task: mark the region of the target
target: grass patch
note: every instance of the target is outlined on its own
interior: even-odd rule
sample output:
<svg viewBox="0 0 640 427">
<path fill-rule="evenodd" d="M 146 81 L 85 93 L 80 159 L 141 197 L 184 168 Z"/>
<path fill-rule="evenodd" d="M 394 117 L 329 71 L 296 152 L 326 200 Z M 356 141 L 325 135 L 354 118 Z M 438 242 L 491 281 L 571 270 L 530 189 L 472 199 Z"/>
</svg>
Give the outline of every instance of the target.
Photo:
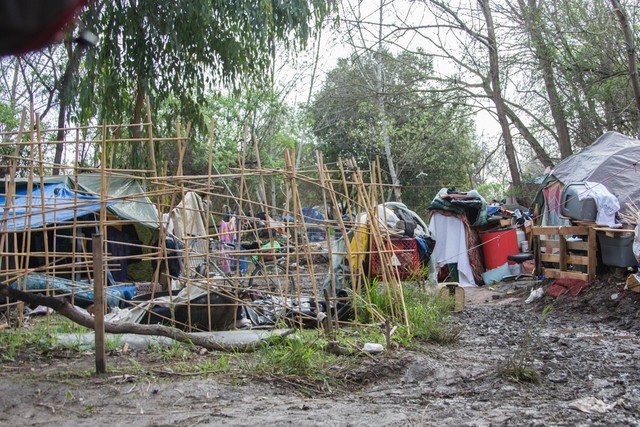
<svg viewBox="0 0 640 427">
<path fill-rule="evenodd" d="M 9 362 L 14 361 L 17 355 L 21 352 L 28 350 L 35 350 L 42 353 L 49 351 L 54 338 L 49 334 L 47 326 L 45 322 L 39 322 L 35 324 L 23 327 L 18 329 L 14 328 L 10 328 L 0 331 L 0 361 L 5 362 Z"/>
<path fill-rule="evenodd" d="M 514 360 L 510 360 L 506 366 L 501 369 L 501 374 L 505 377 L 517 383 L 526 383 L 539 384 L 541 381 L 541 376 L 539 372 L 529 364 L 521 363 L 521 361 Z"/>
<path fill-rule="evenodd" d="M 337 379 L 335 374 L 341 359 L 346 360 L 347 358 L 328 353 L 323 350 L 327 342 L 318 336 L 316 331 L 305 332 L 281 338 L 270 340 L 254 355 L 253 363 L 246 367 L 257 373 L 268 374 L 280 377 L 300 377 L 309 382 L 325 382 L 334 383 Z"/>
<path fill-rule="evenodd" d="M 149 346 L 149 350 L 154 354 L 158 356 L 161 360 L 166 361 L 172 360 L 173 361 L 185 361 L 189 359 L 193 353 L 194 346 L 174 341 L 169 344 L 154 341 Z"/>
<path fill-rule="evenodd" d="M 195 364 L 196 369 L 204 374 L 225 373 L 231 371 L 233 366 L 232 360 L 233 356 L 225 354 L 221 354 L 214 358 L 214 357 L 209 358 L 202 362 Z"/>
<path fill-rule="evenodd" d="M 406 283 L 403 288 L 403 293 L 409 326 L 398 327 L 398 332 L 391 338 L 402 345 L 409 345 L 413 339 L 417 339 L 440 344 L 451 344 L 458 341 L 460 334 L 460 328 L 451 323 L 451 312 L 454 303 L 451 298 L 443 298 L 428 292 L 417 284 Z M 369 300 L 378 312 L 388 318 L 392 318 L 394 313 L 392 309 L 394 305 L 384 284 L 374 279 L 369 286 L 369 291 L 364 300 Z M 358 309 L 359 317 L 358 321 L 364 323 L 371 323 L 376 321 L 364 305 Z"/>
<path fill-rule="evenodd" d="M 108 353 L 112 353 L 116 351 L 120 346 L 120 344 L 122 339 L 122 335 L 109 335 L 105 337 L 105 341 L 104 343 L 105 347 L 105 351 Z"/>
</svg>

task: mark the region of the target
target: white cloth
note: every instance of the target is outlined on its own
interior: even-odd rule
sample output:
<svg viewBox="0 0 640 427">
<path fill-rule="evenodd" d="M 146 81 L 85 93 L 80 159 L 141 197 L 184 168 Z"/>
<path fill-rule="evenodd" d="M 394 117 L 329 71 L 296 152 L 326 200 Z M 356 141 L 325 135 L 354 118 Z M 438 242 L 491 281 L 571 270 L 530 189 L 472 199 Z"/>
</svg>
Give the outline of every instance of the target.
<svg viewBox="0 0 640 427">
<path fill-rule="evenodd" d="M 475 282 L 468 254 L 468 250 L 466 240 L 466 230 L 463 221 L 458 218 L 443 215 L 433 212 L 429 225 L 429 229 L 432 236 L 436 241 L 435 247 L 432 256 L 439 268 L 446 264 L 453 263 L 457 263 L 460 287 L 473 287 L 477 286 Z"/>
<path fill-rule="evenodd" d="M 605 225 L 614 228 L 618 228 L 621 226 L 615 223 L 615 215 L 621 207 L 616 196 L 609 192 L 609 191 L 604 184 L 592 182 L 585 182 L 585 186 L 587 190 L 580 193 L 578 195 L 579 200 L 587 199 L 590 198 L 595 200 L 597 211 L 596 224 L 601 225 Z"/>
<path fill-rule="evenodd" d="M 381 203 L 377 208 L 377 214 L 379 225 L 386 228 L 390 229 L 394 229 L 399 219 L 395 213 L 390 209 L 385 207 Z M 358 218 L 358 224 L 363 225 L 368 224 L 368 216 L 366 212 L 362 212 Z"/>
<path fill-rule="evenodd" d="M 173 228 L 173 234 L 179 239 L 184 242 L 185 238 L 191 236 L 204 236 L 208 235 L 207 226 L 206 227 L 207 220 L 203 202 L 200 196 L 193 192 L 187 192 L 181 202 L 171 211 L 170 216 L 169 228 Z"/>
</svg>

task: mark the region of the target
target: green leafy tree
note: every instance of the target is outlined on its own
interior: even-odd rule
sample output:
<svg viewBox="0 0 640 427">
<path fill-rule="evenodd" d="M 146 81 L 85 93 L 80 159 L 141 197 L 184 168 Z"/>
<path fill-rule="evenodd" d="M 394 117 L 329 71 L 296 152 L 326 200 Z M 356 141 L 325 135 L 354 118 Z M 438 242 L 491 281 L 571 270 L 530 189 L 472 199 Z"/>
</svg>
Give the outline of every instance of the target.
<svg viewBox="0 0 640 427">
<path fill-rule="evenodd" d="M 55 76 L 52 96 L 58 109 L 58 128 L 64 128 L 70 120 L 81 124 L 100 123 L 103 119 L 110 123 L 139 123 L 143 120 L 145 94 L 150 96 L 154 117 L 162 113 L 165 122 L 174 123 L 178 117 L 192 122 L 194 134 L 205 132 L 207 123 L 203 111 L 209 92 L 226 86 L 238 90 L 249 78 L 259 80 L 268 73 L 276 45 L 293 49 L 303 47 L 312 33 L 333 8 L 332 0 L 295 0 L 284 3 L 274 0 L 254 2 L 207 0 L 180 0 L 165 2 L 146 0 L 99 0 L 90 4 L 80 15 L 77 27 L 89 29 L 99 36 L 98 46 L 87 48 L 73 43 L 76 27 L 68 29 L 58 57 L 65 59 L 51 75 Z M 133 167 L 144 165 L 145 155 L 122 144 L 116 151 L 116 162 L 126 162 Z M 143 128 L 135 127 L 127 134 L 134 138 L 140 136 Z M 57 163 L 62 159 L 62 150 L 54 155 Z"/>
<path fill-rule="evenodd" d="M 415 186 L 415 191 L 404 192 L 403 201 L 414 207 L 426 207 L 441 184 L 465 186 L 469 184 L 467 165 L 473 164 L 476 152 L 473 146 L 473 125 L 469 117 L 469 110 L 457 103 L 452 103 L 430 84 L 431 59 L 423 53 L 404 52 L 395 56 L 386 51 L 383 56 L 383 71 L 385 75 L 385 102 L 392 156 L 396 166 L 401 185 L 409 187 Z M 374 54 L 340 59 L 336 67 L 328 73 L 326 81 L 312 103 L 311 110 L 315 123 L 314 130 L 327 163 L 340 158 L 355 158 L 363 169 L 368 169 L 369 162 L 385 156 L 383 144 L 377 136 L 379 131 L 379 106 L 375 87 L 376 59 Z M 390 183 L 387 173 L 385 180 Z"/>
<path fill-rule="evenodd" d="M 86 24 L 101 36 L 99 46 L 88 54 L 84 66 L 88 72 L 82 80 L 80 105 L 84 118 L 106 118 L 110 121 L 138 123 L 142 116 L 144 94 L 149 94 L 158 108 L 171 97 L 174 102 L 170 109 L 176 117 L 190 117 L 196 126 L 202 128 L 206 123 L 200 107 L 206 102 L 206 94 L 215 84 L 239 88 L 241 76 L 259 76 L 268 70 L 275 43 L 282 43 L 287 47 L 303 46 L 315 26 L 330 12 L 331 2 L 323 0 L 294 0 L 285 4 L 278 1 L 249 2 L 208 0 L 181 0 L 166 2 L 147 0 L 104 0 L 94 6 L 96 12 L 87 15 Z"/>
<path fill-rule="evenodd" d="M 253 88 L 240 93 L 228 95 L 212 95 L 208 100 L 207 114 L 214 119 L 215 134 L 213 143 L 214 151 L 214 164 L 220 173 L 227 173 L 239 170 L 243 143 L 245 146 L 245 169 L 257 169 L 258 163 L 254 147 L 257 142 L 260 158 L 260 162 L 263 169 L 285 168 L 283 152 L 287 149 L 293 149 L 298 146 L 306 129 L 305 117 L 284 102 L 280 93 L 269 89 Z M 247 177 L 246 180 L 253 200 L 264 200 L 270 206 L 282 206 L 285 195 L 285 184 L 280 176 L 264 177 L 265 188 L 263 193 L 260 181 L 255 177 Z M 195 144 L 191 148 L 190 164 L 185 169 L 197 174 L 205 173 L 207 168 L 208 144 Z M 231 191 L 240 192 L 235 186 Z M 230 186 L 236 182 L 228 182 Z M 270 212 L 274 215 L 280 212 Z"/>
</svg>

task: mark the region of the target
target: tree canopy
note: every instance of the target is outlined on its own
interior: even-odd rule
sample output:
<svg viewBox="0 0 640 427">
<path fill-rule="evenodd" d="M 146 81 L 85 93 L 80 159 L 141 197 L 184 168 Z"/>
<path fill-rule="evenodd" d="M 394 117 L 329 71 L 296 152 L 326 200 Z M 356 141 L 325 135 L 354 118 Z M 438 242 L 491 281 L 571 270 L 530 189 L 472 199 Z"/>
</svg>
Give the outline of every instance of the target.
<svg viewBox="0 0 640 427">
<path fill-rule="evenodd" d="M 389 131 L 393 156 L 402 186 L 419 186 L 418 190 L 403 193 L 403 199 L 415 206 L 426 206 L 441 185 L 470 185 L 469 174 L 478 154 L 473 145 L 473 124 L 467 108 L 462 105 L 449 102 L 430 85 L 431 59 L 422 53 L 403 52 L 397 56 L 385 51 L 383 58 L 385 81 L 384 89 Z M 380 139 L 379 107 L 376 96 L 375 79 L 375 54 L 340 59 L 335 68 L 328 73 L 326 81 L 315 97 L 310 110 L 314 121 L 314 129 L 327 162 L 335 161 L 339 158 L 355 158 L 363 169 L 368 169 L 370 162 L 384 156 L 384 148 Z"/>
</svg>

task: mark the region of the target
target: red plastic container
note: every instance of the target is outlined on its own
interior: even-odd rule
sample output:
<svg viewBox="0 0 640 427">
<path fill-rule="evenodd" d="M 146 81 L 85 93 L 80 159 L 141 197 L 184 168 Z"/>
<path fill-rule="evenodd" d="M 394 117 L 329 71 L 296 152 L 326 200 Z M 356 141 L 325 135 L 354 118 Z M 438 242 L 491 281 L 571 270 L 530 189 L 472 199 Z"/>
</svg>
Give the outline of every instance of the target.
<svg viewBox="0 0 640 427">
<path fill-rule="evenodd" d="M 509 261 L 507 260 L 508 255 L 519 254 L 516 230 L 515 228 L 502 228 L 479 233 L 482 242 L 482 246 L 486 270 L 490 270 L 498 267 Z M 515 262 L 509 262 L 511 265 Z"/>
<path fill-rule="evenodd" d="M 400 279 L 403 280 L 412 277 L 417 277 L 421 272 L 419 255 L 415 239 L 411 238 L 390 238 L 391 245 L 385 249 L 390 252 L 389 254 L 391 258 L 392 265 L 397 265 Z M 370 258 L 370 273 L 372 277 L 379 277 L 382 275 L 381 262 L 381 257 L 374 240 L 371 245 L 372 251 Z"/>
</svg>

